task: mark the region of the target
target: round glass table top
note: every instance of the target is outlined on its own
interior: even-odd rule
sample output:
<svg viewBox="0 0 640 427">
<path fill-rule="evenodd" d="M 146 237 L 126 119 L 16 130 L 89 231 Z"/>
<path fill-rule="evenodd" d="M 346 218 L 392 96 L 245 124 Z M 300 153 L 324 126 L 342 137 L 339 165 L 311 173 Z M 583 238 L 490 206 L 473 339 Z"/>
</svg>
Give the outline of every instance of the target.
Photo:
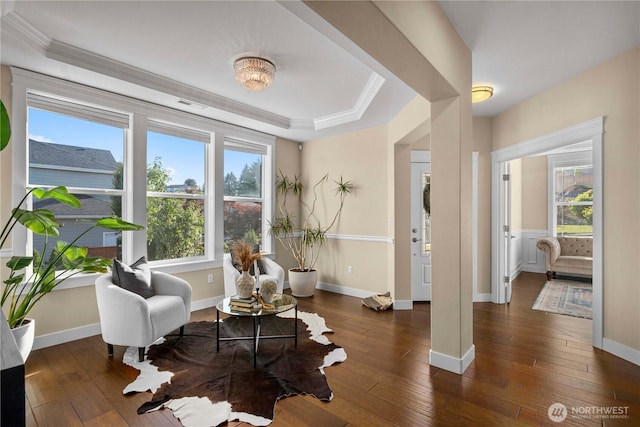
<svg viewBox="0 0 640 427">
<path fill-rule="evenodd" d="M 275 294 L 272 303 L 261 306 L 254 298 L 253 302 L 240 299 L 236 297 L 227 297 L 216 305 L 217 311 L 227 314 L 237 316 L 264 316 L 278 314 L 289 310 L 297 306 L 297 301 L 295 297 L 285 294 Z"/>
</svg>

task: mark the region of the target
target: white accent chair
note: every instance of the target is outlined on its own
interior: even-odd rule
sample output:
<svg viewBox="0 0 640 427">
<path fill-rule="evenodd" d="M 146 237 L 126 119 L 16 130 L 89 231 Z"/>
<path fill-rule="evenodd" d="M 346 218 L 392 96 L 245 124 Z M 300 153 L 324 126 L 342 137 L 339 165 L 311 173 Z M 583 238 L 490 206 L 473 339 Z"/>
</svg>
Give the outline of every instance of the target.
<svg viewBox="0 0 640 427">
<path fill-rule="evenodd" d="M 185 325 L 190 319 L 192 290 L 189 283 L 177 277 L 161 272 L 151 271 L 151 284 L 156 294 L 146 299 L 135 293 L 122 288 L 112 283 L 111 273 L 103 274 L 96 279 L 95 285 L 102 335 L 103 339 L 107 345 L 109 356 L 113 356 L 113 345 L 138 347 L 140 361 L 144 360 L 145 348 L 163 336 L 179 328 L 182 337 Z"/>
<path fill-rule="evenodd" d="M 272 280 L 276 282 L 277 286 L 277 293 L 282 293 L 284 285 L 284 269 L 274 261 L 266 257 L 262 257 L 261 261 L 264 266 L 266 271 L 260 271 L 259 278 L 258 288 L 267 280 Z M 241 273 L 234 267 L 230 254 L 225 254 L 223 258 L 224 285 L 225 291 L 225 297 L 233 296 L 237 294 L 236 287 L 236 282 Z"/>
</svg>

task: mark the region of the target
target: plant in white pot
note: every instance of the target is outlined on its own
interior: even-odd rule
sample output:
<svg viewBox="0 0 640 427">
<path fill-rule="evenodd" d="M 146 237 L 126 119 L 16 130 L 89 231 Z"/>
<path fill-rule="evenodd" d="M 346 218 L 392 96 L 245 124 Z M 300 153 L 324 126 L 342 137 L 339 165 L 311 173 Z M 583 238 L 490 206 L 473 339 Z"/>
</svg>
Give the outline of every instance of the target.
<svg viewBox="0 0 640 427">
<path fill-rule="evenodd" d="M 304 297 L 313 296 L 317 281 L 318 273 L 315 267 L 321 249 L 326 241 L 328 232 L 336 223 L 341 214 L 346 196 L 352 192 L 353 188 L 351 181 L 345 181 L 341 176 L 338 181 L 334 181 L 334 195 L 339 198 L 339 205 L 330 221 L 326 225 L 322 225 L 316 214 L 319 201 L 318 193 L 329 179 L 328 173 L 319 179 L 311 188 L 312 193 L 306 201 L 303 197 L 304 186 L 299 175 L 291 178 L 280 171 L 276 180 L 276 186 L 277 206 L 279 214 L 274 220 L 269 222 L 270 228 L 269 232 L 291 253 L 297 263 L 297 267 L 289 270 L 289 284 L 294 296 Z M 288 196 L 295 197 L 301 210 L 300 222 L 296 224 L 294 215 L 287 203 Z"/>
<path fill-rule="evenodd" d="M 50 252 L 49 260 L 45 260 L 39 251 L 34 250 L 32 256 L 12 256 L 6 264 L 9 270 L 9 277 L 4 280 L 0 301 L 0 307 L 6 307 L 6 316 L 9 327 L 13 330 L 16 341 L 20 340 L 21 353 L 25 361 L 31 349 L 34 337 L 34 321 L 26 317 L 39 300 L 65 280 L 76 275 L 86 273 L 105 273 L 113 260 L 97 256 L 88 256 L 88 248 L 76 245 L 81 238 L 92 230 L 99 227 L 115 231 L 142 230 L 142 226 L 130 223 L 115 217 L 106 217 L 98 220 L 68 243 L 58 239 Z M 59 236 L 58 223 L 53 213 L 47 209 L 38 208 L 31 210 L 23 208 L 30 195 L 40 200 L 52 199 L 78 209 L 82 206 L 80 201 L 68 191 L 66 187 L 60 186 L 47 190 L 36 188 L 30 189 L 16 207 L 12 209 L 10 217 L 1 229 L 0 236 L 0 248 L 3 248 L 12 230 L 19 224 L 27 228 L 34 233 L 44 236 L 44 244 L 42 253 L 48 253 L 49 238 Z M 10 133 L 5 126 L 8 122 L 4 105 L 0 101 L 2 112 L 2 130 L 0 144 L 0 151 L 7 146 Z"/>
</svg>

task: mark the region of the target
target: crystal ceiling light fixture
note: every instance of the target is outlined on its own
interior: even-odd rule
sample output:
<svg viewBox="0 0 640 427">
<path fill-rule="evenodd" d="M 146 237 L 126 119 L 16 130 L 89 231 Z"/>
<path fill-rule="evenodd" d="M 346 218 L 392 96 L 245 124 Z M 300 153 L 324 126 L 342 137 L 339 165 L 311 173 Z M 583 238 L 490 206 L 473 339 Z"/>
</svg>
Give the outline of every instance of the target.
<svg viewBox="0 0 640 427">
<path fill-rule="evenodd" d="M 494 90 L 494 88 L 490 86 L 472 86 L 472 103 L 482 102 L 492 97 Z"/>
<path fill-rule="evenodd" d="M 233 66 L 235 73 L 235 78 L 248 90 L 256 92 L 262 91 L 272 83 L 275 75 L 276 68 L 273 62 L 263 58 L 255 56 L 243 56 L 233 61 Z"/>
</svg>

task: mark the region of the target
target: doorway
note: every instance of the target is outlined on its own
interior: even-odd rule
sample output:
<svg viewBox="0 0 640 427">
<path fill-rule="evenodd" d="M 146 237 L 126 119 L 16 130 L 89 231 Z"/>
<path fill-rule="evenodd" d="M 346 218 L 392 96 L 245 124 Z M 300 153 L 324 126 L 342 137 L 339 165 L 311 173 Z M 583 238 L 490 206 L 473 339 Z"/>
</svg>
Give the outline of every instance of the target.
<svg viewBox="0 0 640 427">
<path fill-rule="evenodd" d="M 412 276 L 412 302 L 418 302 L 431 301 L 431 227 L 430 204 L 431 172 L 430 151 L 412 152 L 411 173 L 411 226 Z"/>
<path fill-rule="evenodd" d="M 507 294 L 505 290 L 504 264 L 508 257 L 508 246 L 505 241 L 504 221 L 500 219 L 507 210 L 502 181 L 506 163 L 519 158 L 538 155 L 570 145 L 587 143 L 591 144 L 593 155 L 593 273 L 592 277 L 593 293 L 592 303 L 593 331 L 593 346 L 599 348 L 603 346 L 603 204 L 603 145 L 604 117 L 600 117 L 586 122 L 492 152 L 492 213 L 492 236 L 496 236 L 492 241 L 492 302 L 506 303 Z"/>
</svg>

